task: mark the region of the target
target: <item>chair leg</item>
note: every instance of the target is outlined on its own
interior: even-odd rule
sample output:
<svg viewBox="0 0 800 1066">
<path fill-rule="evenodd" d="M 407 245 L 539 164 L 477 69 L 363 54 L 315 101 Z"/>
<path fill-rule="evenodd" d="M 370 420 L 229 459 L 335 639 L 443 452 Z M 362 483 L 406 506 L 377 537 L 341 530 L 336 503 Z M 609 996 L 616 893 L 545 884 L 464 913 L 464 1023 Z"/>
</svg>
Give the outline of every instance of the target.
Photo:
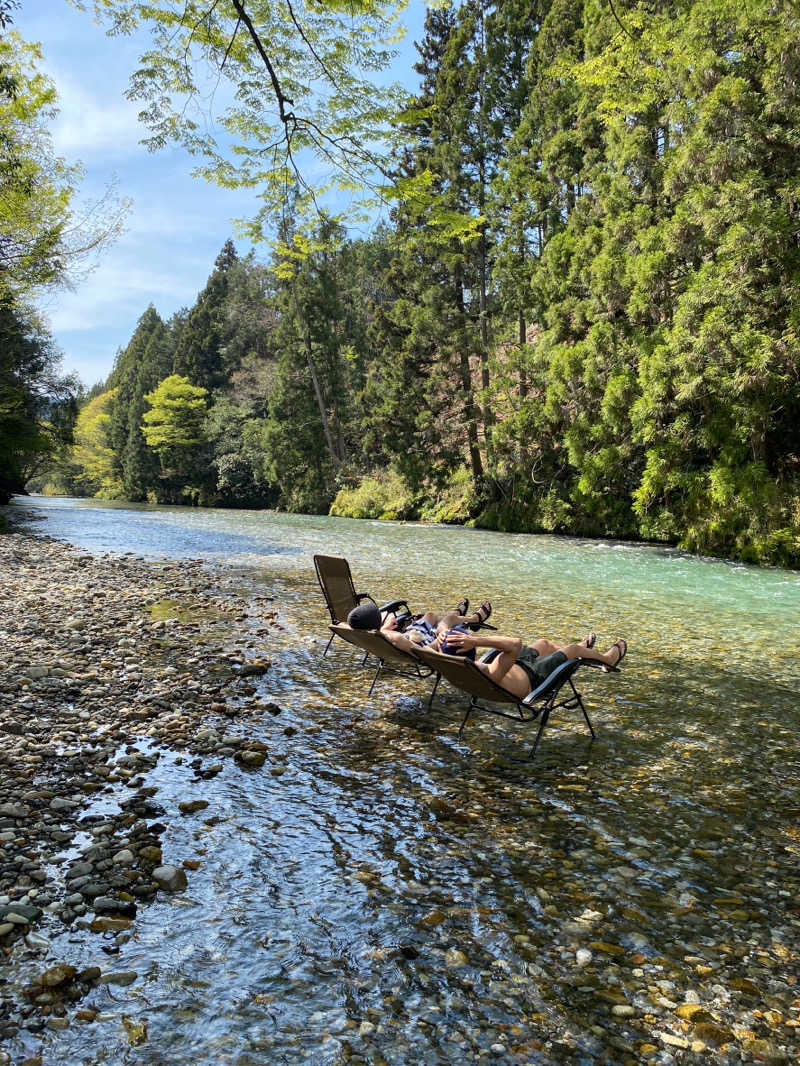
<svg viewBox="0 0 800 1066">
<path fill-rule="evenodd" d="M 468 706 L 466 712 L 458 731 L 458 739 L 462 738 L 464 728 L 470 716 L 475 705 L 475 701 L 473 697 Z"/>
<path fill-rule="evenodd" d="M 550 708 L 546 707 L 542 713 L 538 730 L 533 746 L 530 753 L 529 759 L 532 760 L 535 756 L 538 745 L 550 715 Z"/>
<path fill-rule="evenodd" d="M 380 660 L 375 674 L 372 681 L 368 694 L 368 696 L 371 696 L 375 686 L 375 684 L 382 670 L 384 665 L 384 661 Z"/>
<path fill-rule="evenodd" d="M 574 694 L 581 709 L 592 738 L 595 739 L 596 736 L 582 700 L 581 694 L 577 692 L 571 678 L 570 677 L 569 682 L 572 688 Z"/>
<path fill-rule="evenodd" d="M 326 657 L 328 651 L 333 641 L 336 634 L 332 633 L 324 651 L 322 658 Z"/>
<path fill-rule="evenodd" d="M 428 702 L 428 709 L 431 709 L 434 697 L 441 679 L 441 675 L 437 673 L 436 679 L 430 694 Z"/>
</svg>

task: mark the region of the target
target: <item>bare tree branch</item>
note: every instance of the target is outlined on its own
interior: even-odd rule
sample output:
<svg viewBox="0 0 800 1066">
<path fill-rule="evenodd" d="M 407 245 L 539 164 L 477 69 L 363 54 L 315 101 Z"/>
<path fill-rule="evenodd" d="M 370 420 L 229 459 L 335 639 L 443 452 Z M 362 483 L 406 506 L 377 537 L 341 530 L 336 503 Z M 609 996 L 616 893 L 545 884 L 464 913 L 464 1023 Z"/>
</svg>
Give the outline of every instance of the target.
<svg viewBox="0 0 800 1066">
<path fill-rule="evenodd" d="M 268 71 L 278 105 L 281 122 L 287 127 L 287 135 L 289 123 L 296 118 L 291 112 L 287 112 L 286 105 L 294 106 L 294 101 L 284 95 L 275 71 L 258 34 L 240 0 L 231 0 L 239 18 L 246 28 Z"/>
<path fill-rule="evenodd" d="M 224 68 L 234 43 L 239 28 L 241 24 L 241 19 L 239 18 L 237 22 L 220 66 L 220 70 L 221 72 Z"/>
<path fill-rule="evenodd" d="M 608 4 L 612 14 L 619 27 L 630 39 L 636 42 L 637 38 L 630 32 L 621 20 L 614 6 L 613 0 L 608 0 Z"/>
<path fill-rule="evenodd" d="M 291 19 L 300 36 L 313 56 L 319 64 L 325 75 L 337 91 L 342 92 L 336 81 L 336 80 L 327 68 L 326 64 L 318 54 L 310 40 L 308 38 L 302 26 L 296 17 L 290 0 L 285 0 Z"/>
</svg>

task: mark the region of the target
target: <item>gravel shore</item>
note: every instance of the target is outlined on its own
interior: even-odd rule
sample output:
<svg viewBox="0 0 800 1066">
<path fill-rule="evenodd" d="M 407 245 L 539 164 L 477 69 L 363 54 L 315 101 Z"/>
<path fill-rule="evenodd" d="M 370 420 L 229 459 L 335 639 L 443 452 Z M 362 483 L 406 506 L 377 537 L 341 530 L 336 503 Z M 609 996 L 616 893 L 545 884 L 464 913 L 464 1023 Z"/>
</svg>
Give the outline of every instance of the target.
<svg viewBox="0 0 800 1066">
<path fill-rule="evenodd" d="M 265 743 L 245 736 L 246 717 L 281 710 L 258 696 L 252 679 L 268 672 L 269 663 L 238 650 L 243 631 L 266 646 L 270 629 L 280 624 L 267 594 L 243 601 L 228 578 L 195 560 L 154 564 L 135 557 L 93 556 L 53 539 L 14 533 L 0 537 L 0 594 L 2 598 L 0 686 L 0 949 L 8 959 L 21 939 L 29 949 L 46 942 L 36 927 L 54 922 L 125 937 L 138 909 L 159 893 L 185 888 L 187 870 L 170 864 L 160 845 L 166 819 L 197 811 L 197 801 L 188 800 L 169 813 L 154 802 L 142 776 L 167 749 L 181 753 L 199 777 L 212 777 L 232 758 L 242 766 L 257 768 L 269 757 Z M 61 1028 L 86 991 L 100 981 L 125 984 L 128 976 L 59 964 L 48 967 L 24 990 L 0 982 L 0 1043 L 19 1029 Z M 118 813 L 92 814 L 88 808 L 107 793 Z M 0 1065 L 11 1059 L 0 1049 Z"/>
</svg>

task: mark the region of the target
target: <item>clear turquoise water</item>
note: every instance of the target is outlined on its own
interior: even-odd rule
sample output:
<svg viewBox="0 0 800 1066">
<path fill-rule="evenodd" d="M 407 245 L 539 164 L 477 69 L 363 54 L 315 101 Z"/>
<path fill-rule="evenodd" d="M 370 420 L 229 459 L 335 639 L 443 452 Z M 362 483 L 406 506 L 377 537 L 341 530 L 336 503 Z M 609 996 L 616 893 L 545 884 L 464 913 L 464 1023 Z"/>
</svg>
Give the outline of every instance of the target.
<svg viewBox="0 0 800 1066">
<path fill-rule="evenodd" d="M 798 677 L 800 574 L 695 558 L 661 547 L 324 518 L 37 499 L 14 504 L 43 516 L 36 529 L 94 550 L 205 559 L 234 575 L 245 591 L 276 593 L 285 627 L 266 648 L 275 665 L 263 688 L 299 730 L 288 740 L 271 720 L 256 726 L 287 771 L 280 777 L 243 773 L 232 766 L 199 789 L 167 751 L 149 778 L 167 809 L 189 793 L 208 799 L 221 822 L 209 828 L 178 821 L 165 848 L 177 862 L 204 848 L 203 862 L 182 898 L 145 908 L 114 966 L 143 974 L 92 1029 L 97 1045 L 88 1051 L 77 1028 L 45 1038 L 44 1063 L 463 1063 L 598 1063 L 763 1061 L 764 1047 L 794 1059 L 799 1041 L 785 1020 L 798 1017 Z M 586 677 L 580 686 L 599 738 L 592 744 L 579 720 L 555 721 L 534 764 L 524 761 L 526 735 L 487 715 L 470 723 L 463 744 L 455 738 L 462 705 L 452 691 L 428 713 L 425 685 L 389 678 L 367 699 L 368 678 L 343 646 L 321 662 L 326 617 L 310 560 L 314 552 L 348 556 L 358 588 L 380 599 L 406 595 L 415 607 L 447 605 L 462 596 L 492 599 L 500 631 L 567 639 L 595 628 L 602 644 L 624 635 L 631 650 L 620 675 Z M 675 1008 L 696 996 L 719 1031 L 715 1035 L 681 1019 Z M 147 1021 L 147 1044 L 131 1047 L 121 1024 L 122 1014 Z M 593 952 L 588 966 L 575 961 L 580 948 Z M 759 996 L 734 987 L 745 977 Z"/>
</svg>

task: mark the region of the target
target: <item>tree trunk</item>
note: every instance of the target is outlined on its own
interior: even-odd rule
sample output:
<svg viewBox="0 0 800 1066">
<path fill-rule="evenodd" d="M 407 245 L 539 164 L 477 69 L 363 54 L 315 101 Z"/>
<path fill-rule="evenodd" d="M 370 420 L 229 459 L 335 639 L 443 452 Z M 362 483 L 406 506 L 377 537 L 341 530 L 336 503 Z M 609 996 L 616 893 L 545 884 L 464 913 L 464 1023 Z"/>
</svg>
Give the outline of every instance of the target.
<svg viewBox="0 0 800 1066">
<path fill-rule="evenodd" d="M 466 428 L 473 482 L 476 492 L 482 490 L 484 479 L 484 471 L 478 442 L 477 421 L 478 413 L 474 398 L 469 361 L 469 355 L 462 341 L 459 354 L 459 372 L 461 388 L 464 398 L 464 419 Z M 460 313 L 464 314 L 463 285 L 462 271 L 459 265 L 456 269 L 455 283 L 456 287 L 456 303 Z"/>
<path fill-rule="evenodd" d="M 518 372 L 520 404 L 522 404 L 529 394 L 527 371 L 523 361 L 524 357 L 523 353 L 527 340 L 527 328 L 524 310 L 520 308 L 518 314 L 518 337 L 520 348 L 520 359 Z M 529 450 L 523 433 L 520 433 L 520 461 L 523 469 L 527 470 L 529 459 Z"/>
<path fill-rule="evenodd" d="M 310 334 L 307 322 L 302 315 L 297 291 L 296 280 L 293 280 L 292 288 L 298 325 L 302 330 L 307 363 L 323 427 L 327 447 L 330 458 L 336 466 L 341 465 L 342 458 L 336 447 L 314 361 Z"/>
<path fill-rule="evenodd" d="M 484 226 L 482 227 L 479 245 L 479 316 L 480 338 L 480 362 L 482 397 L 481 408 L 487 464 L 491 472 L 494 466 L 492 437 L 493 415 L 489 402 L 489 389 L 490 383 L 488 347 L 489 343 L 487 312 L 487 245 Z M 480 212 L 484 211 L 483 168 L 481 165 L 481 175 Z"/>
</svg>

